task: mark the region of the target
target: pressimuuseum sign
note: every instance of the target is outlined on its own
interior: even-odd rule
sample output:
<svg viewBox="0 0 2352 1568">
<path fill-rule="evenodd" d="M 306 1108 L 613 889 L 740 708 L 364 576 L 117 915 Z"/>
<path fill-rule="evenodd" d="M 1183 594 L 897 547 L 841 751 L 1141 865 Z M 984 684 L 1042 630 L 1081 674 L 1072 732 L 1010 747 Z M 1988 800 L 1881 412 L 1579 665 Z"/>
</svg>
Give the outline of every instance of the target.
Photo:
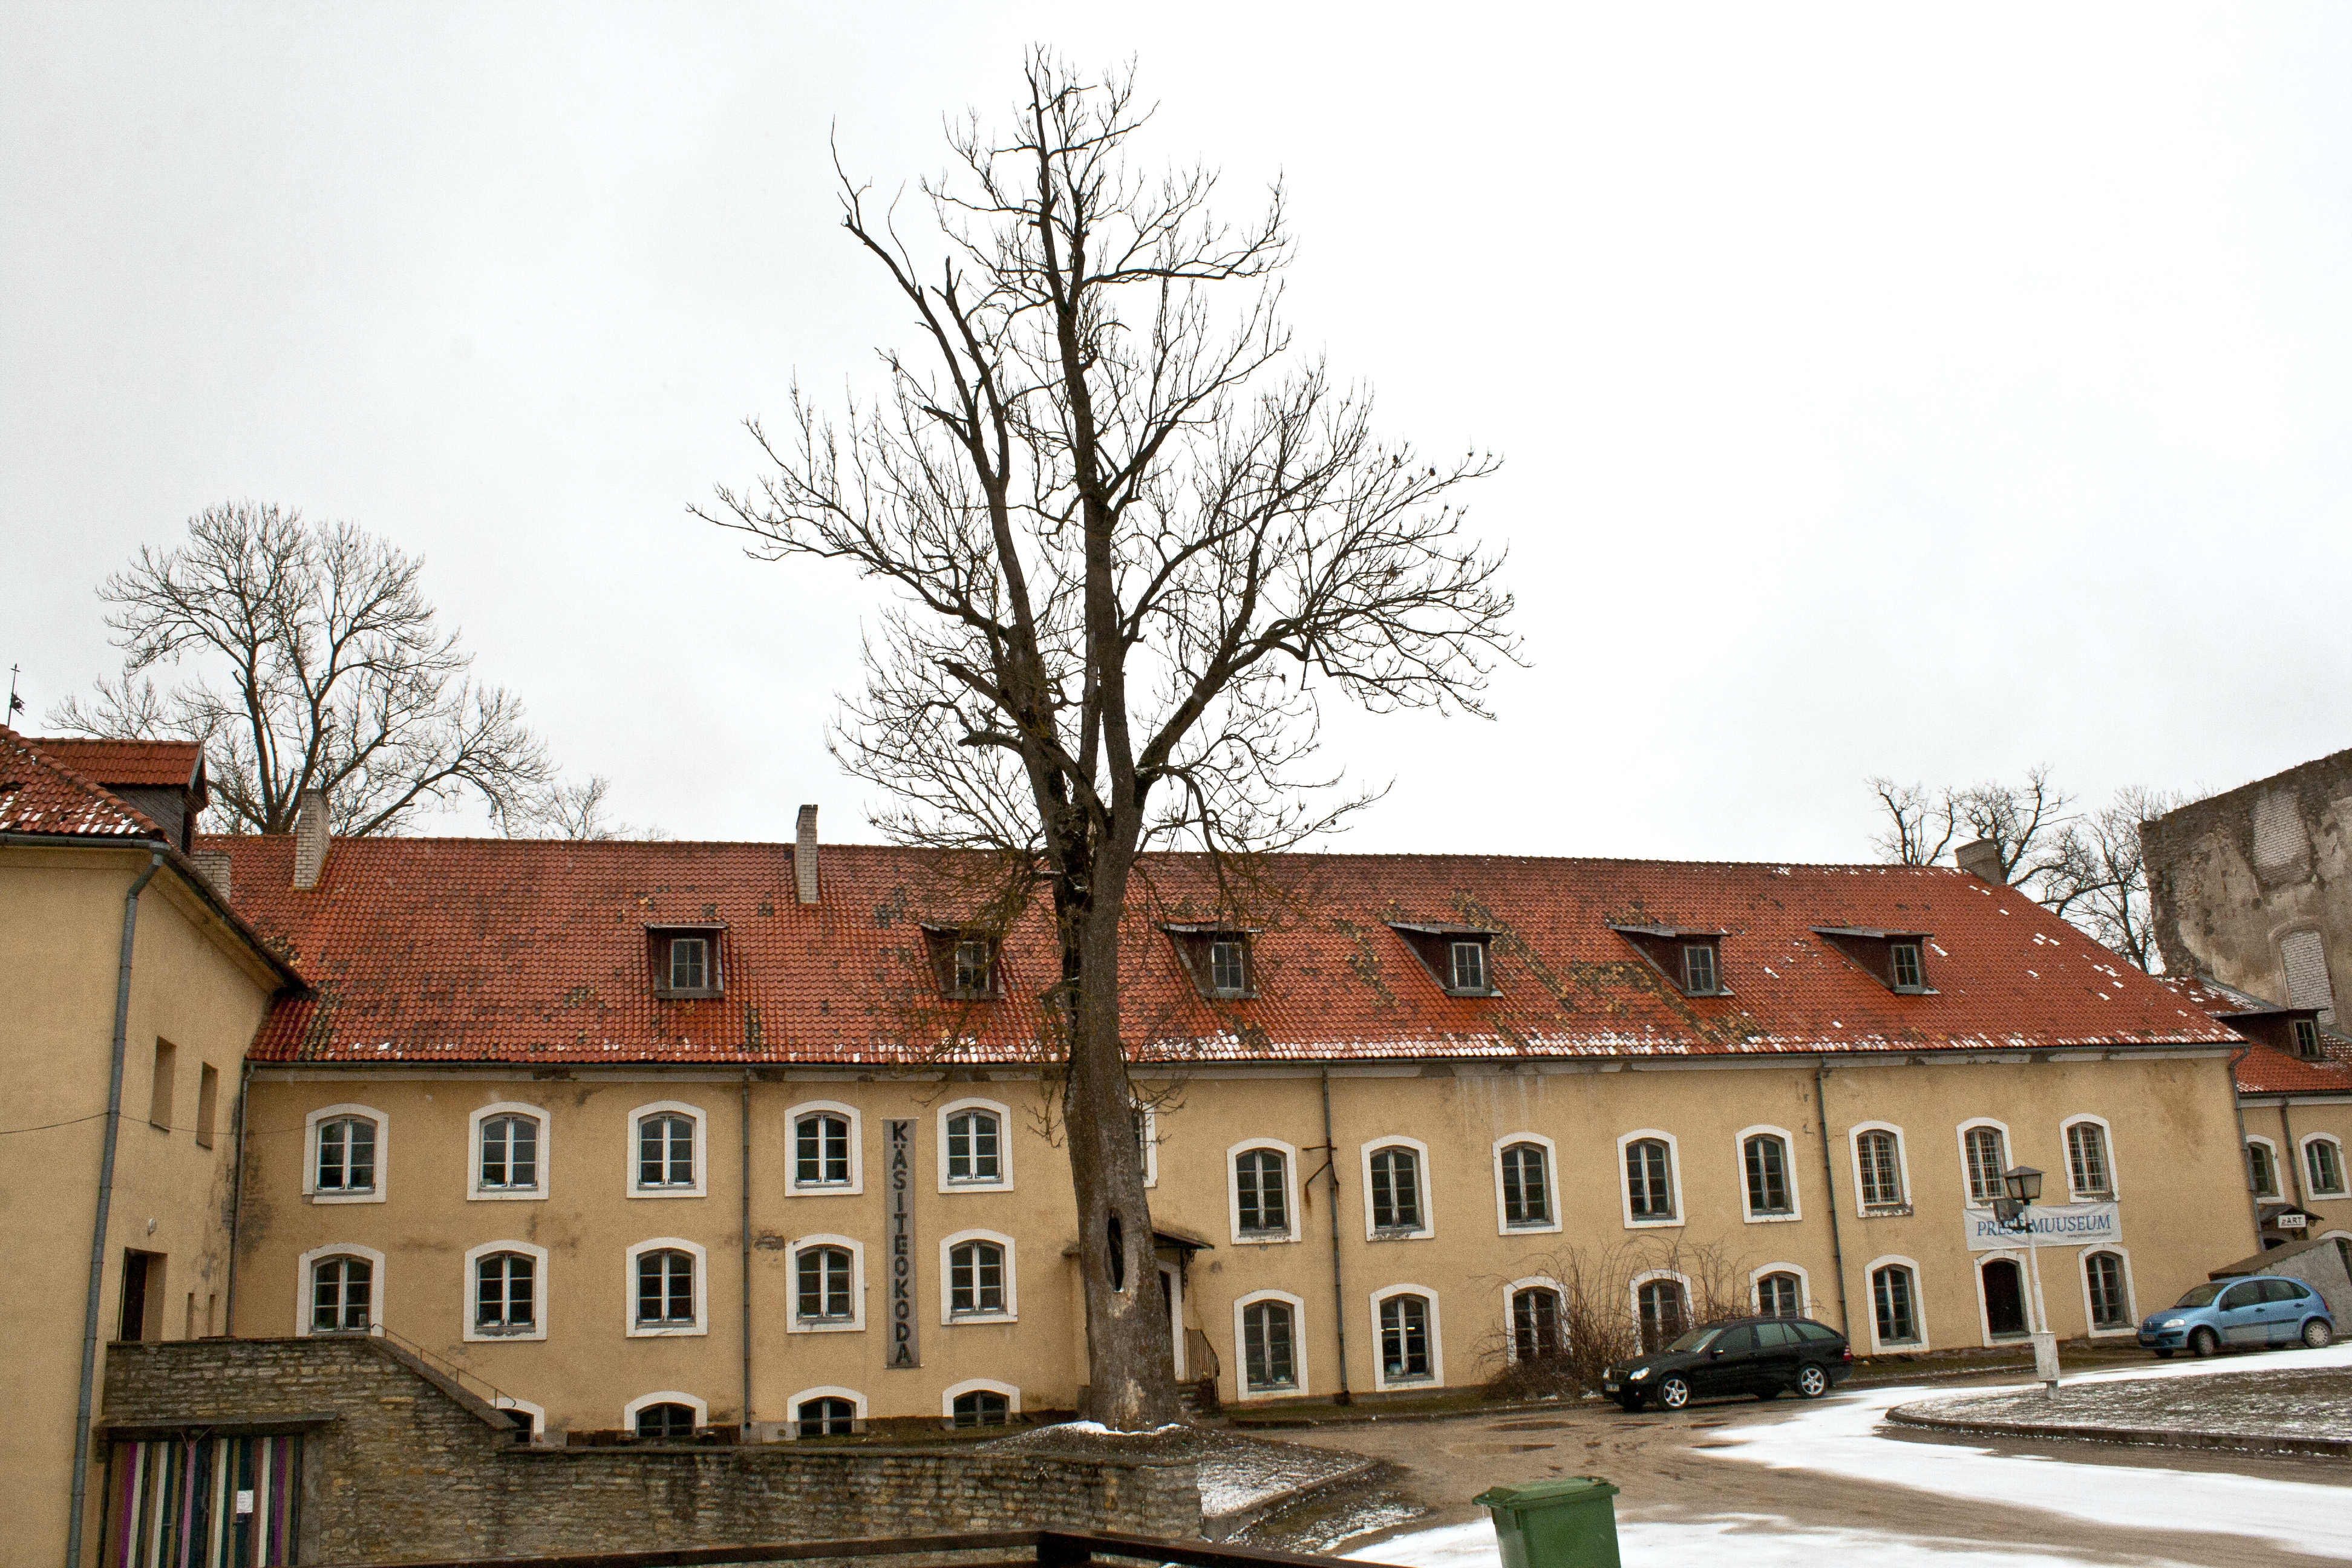
<svg viewBox="0 0 2352 1568">
<path fill-rule="evenodd" d="M 2057 1205 L 2034 1205 L 2029 1211 L 2033 1244 L 2041 1246 L 2080 1246 L 2120 1242 L 2119 1205 L 2113 1201 Z M 2026 1245 L 2025 1235 L 2001 1224 L 1991 1208 L 1970 1207 L 1965 1211 L 1967 1247 L 1971 1251 L 2000 1250 Z"/>
</svg>

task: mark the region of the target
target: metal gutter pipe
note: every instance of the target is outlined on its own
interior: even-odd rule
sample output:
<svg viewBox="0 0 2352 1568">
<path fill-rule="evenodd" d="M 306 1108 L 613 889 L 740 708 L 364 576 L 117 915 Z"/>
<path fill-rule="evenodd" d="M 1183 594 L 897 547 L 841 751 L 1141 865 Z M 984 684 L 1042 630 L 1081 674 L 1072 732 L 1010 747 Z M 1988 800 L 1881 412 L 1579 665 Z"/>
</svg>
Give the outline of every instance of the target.
<svg viewBox="0 0 2352 1568">
<path fill-rule="evenodd" d="M 1840 1330 L 1852 1341 L 1852 1331 L 1843 1265 L 1833 1166 L 1827 1124 L 1825 1099 L 1825 1063 L 1817 1058 L 1815 1077 L 1818 1130 L 1823 1164 L 1826 1208 L 1830 1223 L 1833 1268 L 1841 1320 Z"/>
<path fill-rule="evenodd" d="M 1346 1314 L 1341 1272 L 1339 1189 L 1336 1144 L 1333 1141 L 1329 1068 L 1325 1066 L 1320 1078 L 1322 1110 L 1326 1142 L 1335 1332 L 1339 1370 L 1339 1387 L 1333 1403 L 1346 1407 L 1353 1401 L 1349 1386 L 1345 1325 Z M 1247 1369 L 1244 1364 L 1239 1381 L 1245 1394 Z"/>
<path fill-rule="evenodd" d="M 751 1118 L 752 1069 L 746 1068 L 742 1075 L 740 1102 L 740 1277 L 741 1324 L 741 1409 L 739 1441 L 751 1441 L 752 1406 L 752 1363 L 751 1183 Z"/>
<path fill-rule="evenodd" d="M 71 1475 L 70 1505 L 66 1557 L 66 1568 L 81 1568 L 94 1385 L 102 1286 L 120 1122 L 126 1052 L 127 1023 L 138 900 L 164 860 L 164 847 L 151 847 L 149 862 L 126 889 L 121 926 L 111 1041 L 109 1097 L 90 1255 Z"/>
<path fill-rule="evenodd" d="M 2290 1165 L 2297 1209 L 2308 1211 L 2308 1203 L 2304 1185 L 2304 1173 L 2301 1151 L 2296 1147 L 2289 1116 L 2290 1096 L 2282 1093 L 2277 1102 L 2283 1145 L 2281 1155 Z"/>
<path fill-rule="evenodd" d="M 223 1322 L 218 1326 L 222 1334 L 233 1336 L 239 1227 L 242 1215 L 242 1178 L 247 1156 L 246 1139 L 253 1065 L 249 1058 L 241 1063 L 240 1083 L 236 1116 L 235 1153 L 236 1163 L 232 1178 L 232 1202 L 229 1223 L 229 1245 Z"/>
<path fill-rule="evenodd" d="M 2260 1196 L 2254 1190 L 2248 1153 L 2249 1145 L 2244 1121 L 2242 1098 L 2238 1088 L 2237 1069 L 2251 1053 L 2250 1046 L 2231 1059 L 2229 1069 L 2232 1102 L 2240 1141 L 2241 1163 L 2244 1172 L 2256 1251 L 2261 1251 Z"/>
</svg>

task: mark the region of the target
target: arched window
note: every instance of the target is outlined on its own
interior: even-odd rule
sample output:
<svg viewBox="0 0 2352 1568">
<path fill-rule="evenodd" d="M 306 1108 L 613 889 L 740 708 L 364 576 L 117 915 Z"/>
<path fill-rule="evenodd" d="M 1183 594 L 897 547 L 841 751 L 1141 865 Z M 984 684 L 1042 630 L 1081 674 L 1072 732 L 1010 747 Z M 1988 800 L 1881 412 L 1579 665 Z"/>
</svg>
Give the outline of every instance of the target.
<svg viewBox="0 0 2352 1568">
<path fill-rule="evenodd" d="M 1372 1208 L 1372 1223 L 1376 1231 L 1416 1231 L 1423 1228 L 1417 1154 L 1411 1149 L 1387 1146 L 1375 1152 L 1370 1158 L 1370 1193 Z"/>
<path fill-rule="evenodd" d="M 1898 1208 L 1906 1203 L 1896 1133 L 1884 1129 L 1863 1131 L 1856 1140 L 1862 1201 L 1865 1208 Z"/>
<path fill-rule="evenodd" d="M 1874 1270 L 1872 1275 L 1874 1306 L 1878 1342 L 1883 1345 L 1910 1343 L 1919 1340 L 1916 1304 L 1916 1280 L 1910 1267 L 1890 1264 Z"/>
<path fill-rule="evenodd" d="M 1679 1279 L 1661 1277 L 1643 1281 L 1636 1289 L 1642 1346 L 1645 1352 L 1657 1351 L 1682 1334 L 1689 1325 L 1688 1297 L 1685 1287 Z"/>
<path fill-rule="evenodd" d="M 948 1116 L 946 1141 L 949 1181 L 952 1183 L 993 1184 L 1002 1181 L 1000 1119 L 992 1112 L 979 1110 L 958 1110 Z M 843 1180 L 846 1180 L 845 1153 Z"/>
<path fill-rule="evenodd" d="M 851 1399 L 835 1396 L 821 1396 L 801 1402 L 795 1411 L 798 1436 L 803 1438 L 854 1435 L 857 1417 L 856 1403 Z"/>
<path fill-rule="evenodd" d="M 2246 1147 L 2252 1189 L 2260 1196 L 2275 1198 L 2280 1195 L 2278 1170 L 2273 1148 L 2266 1142 L 2250 1141 Z"/>
<path fill-rule="evenodd" d="M 1288 1226 L 1286 1194 L 1286 1160 L 1280 1152 L 1265 1149 L 1247 1150 L 1235 1158 L 1234 1171 L 1239 1229 L 1246 1235 L 1287 1235 Z"/>
<path fill-rule="evenodd" d="M 2105 1128 L 2095 1121 L 2075 1121 L 2066 1128 L 2070 1183 L 2074 1194 L 2081 1197 L 2105 1198 L 2114 1193 Z"/>
<path fill-rule="evenodd" d="M 995 1391 L 982 1389 L 970 1391 L 954 1396 L 952 1403 L 952 1422 L 956 1427 L 965 1427 L 1008 1425 L 1009 1403 L 1007 1396 Z"/>
<path fill-rule="evenodd" d="M 1759 1314 L 1783 1318 L 1796 1318 L 1802 1316 L 1803 1296 L 1802 1283 L 1794 1273 L 1777 1271 L 1759 1277 L 1756 1282 L 1757 1308 Z"/>
<path fill-rule="evenodd" d="M 800 1116 L 794 1123 L 794 1185 L 798 1188 L 826 1186 L 846 1187 L 851 1184 L 850 1132 L 848 1118 L 827 1111 Z"/>
<path fill-rule="evenodd" d="M 1745 1140 L 1743 1150 L 1748 1211 L 1753 1215 L 1782 1215 L 1792 1213 L 1787 1145 L 1780 1136 L 1759 1133 Z"/>
<path fill-rule="evenodd" d="M 640 1328 L 691 1327 L 696 1323 L 694 1258 L 688 1252 L 664 1247 L 641 1253 L 637 1258 L 636 1322 Z"/>
<path fill-rule="evenodd" d="M 540 1125 L 536 1117 L 508 1115 L 485 1119 L 480 1125 L 479 1186 L 486 1190 L 534 1189 L 539 1184 L 539 1160 Z"/>
<path fill-rule="evenodd" d="M 2113 1252 L 2097 1251 L 2085 1254 L 2084 1260 L 2091 1327 L 2099 1330 L 2127 1329 L 2133 1324 L 2126 1285 L 2123 1259 Z"/>
<path fill-rule="evenodd" d="M 1670 1152 L 1664 1141 L 1649 1138 L 1633 1140 L 1624 1147 L 1629 1208 L 1635 1220 L 1655 1220 L 1675 1218 Z"/>
<path fill-rule="evenodd" d="M 1507 1226 L 1545 1227 L 1553 1222 L 1547 1152 L 1539 1144 L 1517 1143 L 1507 1147 L 1500 1155 L 1505 1221 Z"/>
<path fill-rule="evenodd" d="M 1286 1301 L 1270 1300 L 1251 1303 L 1244 1308 L 1244 1372 L 1248 1391 L 1255 1392 L 1295 1389 L 1297 1385 L 1296 1317 L 1293 1307 Z"/>
<path fill-rule="evenodd" d="M 834 1247 L 803 1247 L 795 1255 L 797 1314 L 803 1321 L 846 1321 L 854 1317 L 853 1261 L 848 1249 Z"/>
<path fill-rule="evenodd" d="M 1003 1313 L 1005 1310 L 1003 1249 L 993 1242 L 968 1241 L 950 1247 L 950 1312 L 954 1315 Z"/>
<path fill-rule="evenodd" d="M 1969 1196 L 1971 1204 L 1990 1204 L 2007 1194 L 2002 1177 L 2007 1166 L 2001 1131 L 1987 1125 L 1969 1128 L 1964 1136 Z"/>
<path fill-rule="evenodd" d="M 696 1184 L 695 1122 L 689 1116 L 661 1112 L 638 1119 L 638 1185 L 641 1189 L 691 1188 Z"/>
<path fill-rule="evenodd" d="M 1380 1304 L 1381 1352 L 1384 1379 L 1389 1383 L 1430 1378 L 1429 1307 L 1425 1297 L 1405 1294 L 1387 1297 Z"/>
<path fill-rule="evenodd" d="M 2346 1169 L 2341 1146 L 2334 1138 L 2314 1135 L 2305 1142 L 2304 1150 L 2309 1195 L 2315 1198 L 2344 1196 L 2346 1193 Z"/>
<path fill-rule="evenodd" d="M 320 1122 L 318 1127 L 315 1190 L 320 1194 L 341 1194 L 374 1191 L 377 1125 L 371 1118 L 341 1117 Z"/>
<path fill-rule="evenodd" d="M 367 1258 L 339 1255 L 318 1259 L 312 1269 L 312 1306 L 310 1332 L 314 1333 L 366 1332 L 371 1327 L 373 1266 Z"/>
<path fill-rule="evenodd" d="M 1559 1292 L 1546 1287 L 1529 1287 L 1514 1291 L 1511 1298 L 1512 1348 L 1515 1359 L 1527 1360 L 1560 1354 L 1566 1348 Z"/>
<path fill-rule="evenodd" d="M 677 1403 L 658 1403 L 640 1407 L 635 1415 L 635 1431 L 640 1437 L 657 1439 L 684 1439 L 691 1437 L 698 1423 L 693 1406 Z"/>
<path fill-rule="evenodd" d="M 528 1255 L 499 1251 L 480 1258 L 476 1260 L 475 1327 L 478 1332 L 499 1334 L 524 1333 L 535 1329 L 536 1260 Z"/>
</svg>

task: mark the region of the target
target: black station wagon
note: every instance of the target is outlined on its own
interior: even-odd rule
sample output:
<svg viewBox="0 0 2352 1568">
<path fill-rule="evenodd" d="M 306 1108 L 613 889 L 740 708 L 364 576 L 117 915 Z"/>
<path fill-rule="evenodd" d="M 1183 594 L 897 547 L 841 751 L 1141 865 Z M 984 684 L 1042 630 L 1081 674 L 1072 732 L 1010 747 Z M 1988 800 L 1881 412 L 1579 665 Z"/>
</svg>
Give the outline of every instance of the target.
<svg viewBox="0 0 2352 1568">
<path fill-rule="evenodd" d="M 1824 1325 L 1798 1318 L 1755 1317 L 1726 1321 L 1690 1330 L 1658 1352 L 1615 1363 L 1605 1372 L 1601 1392 L 1631 1412 L 1652 1401 L 1668 1410 L 1681 1409 L 1696 1399 L 1736 1395 L 1770 1399 L 1790 1389 L 1807 1398 L 1820 1398 L 1851 1373 L 1853 1361 L 1846 1337 Z"/>
</svg>

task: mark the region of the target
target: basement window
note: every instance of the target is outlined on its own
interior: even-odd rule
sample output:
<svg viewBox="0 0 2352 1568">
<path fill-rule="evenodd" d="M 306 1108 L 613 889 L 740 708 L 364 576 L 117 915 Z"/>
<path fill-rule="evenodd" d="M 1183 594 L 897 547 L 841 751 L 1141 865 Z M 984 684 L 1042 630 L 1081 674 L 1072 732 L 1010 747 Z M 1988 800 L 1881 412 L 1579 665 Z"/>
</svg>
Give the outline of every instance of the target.
<svg viewBox="0 0 2352 1568">
<path fill-rule="evenodd" d="M 1724 996 L 1731 994 L 1723 978 L 1720 946 L 1727 933 L 1723 930 L 1685 928 L 1664 924 L 1612 923 L 1611 928 L 1633 945 L 1656 972 L 1685 996 Z"/>
<path fill-rule="evenodd" d="M 1409 946 L 1431 975 L 1449 995 L 1469 997 L 1499 995 L 1494 984 L 1491 946 L 1496 932 L 1490 929 L 1452 924 L 1390 922 L 1391 930 Z"/>
<path fill-rule="evenodd" d="M 647 926 L 648 958 L 653 969 L 656 996 L 675 999 L 710 999 L 723 994 L 722 938 L 726 926 L 716 923 L 678 926 Z"/>
</svg>

